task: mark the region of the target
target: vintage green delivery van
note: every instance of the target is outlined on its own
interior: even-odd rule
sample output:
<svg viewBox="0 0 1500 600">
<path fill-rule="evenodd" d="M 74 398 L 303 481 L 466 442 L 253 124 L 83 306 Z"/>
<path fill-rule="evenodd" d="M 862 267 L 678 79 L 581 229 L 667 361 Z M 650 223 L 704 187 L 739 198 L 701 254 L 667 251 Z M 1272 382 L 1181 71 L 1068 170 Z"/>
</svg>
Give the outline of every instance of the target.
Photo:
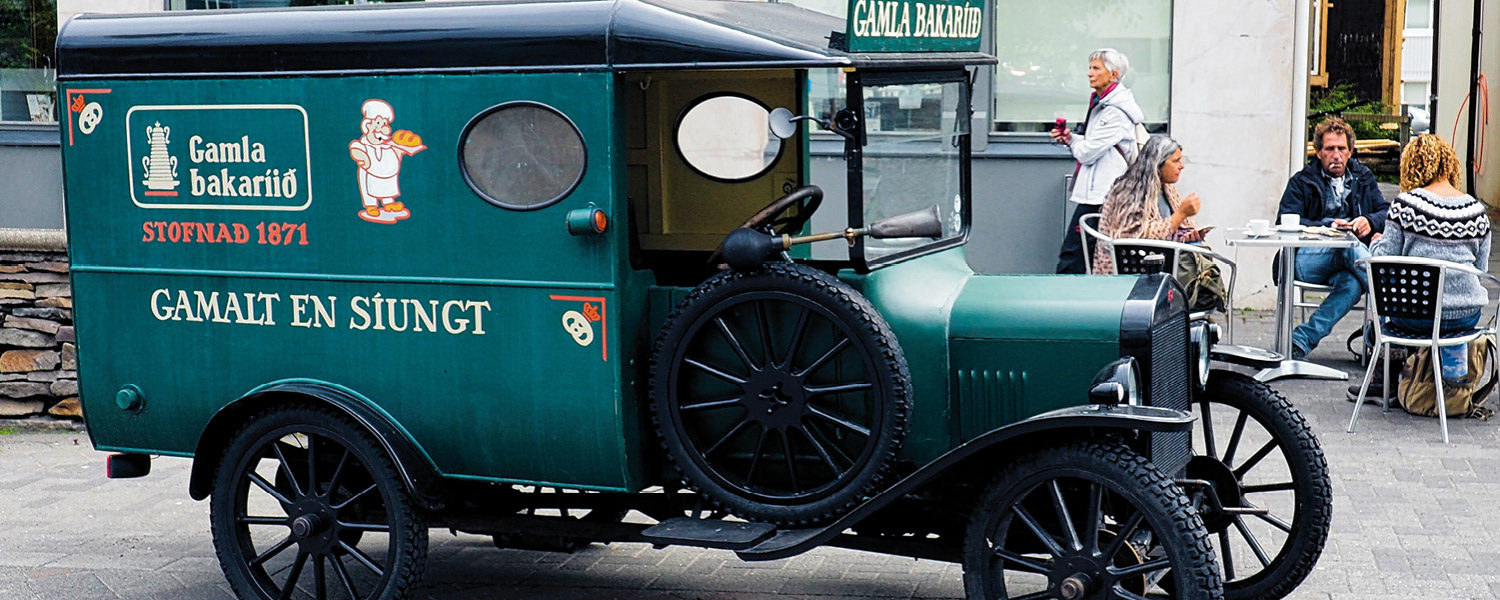
<svg viewBox="0 0 1500 600">
<path fill-rule="evenodd" d="M 962 563 L 971 598 L 1281 598 L 1307 575 L 1324 545 L 1330 510 L 1326 464 L 1304 420 L 1278 393 L 1236 372 L 1210 369 L 1217 329 L 1186 314 L 1180 288 L 1166 276 L 1003 276 L 972 273 L 963 256 L 973 202 L 1006 200 L 969 187 L 970 101 L 986 14 L 977 0 L 856 0 L 845 21 L 783 3 L 694 0 L 525 0 L 75 17 L 59 33 L 59 94 L 68 104 L 62 136 L 82 393 L 89 433 L 117 478 L 147 474 L 151 455 L 192 458 L 191 497 L 211 500 L 211 531 L 228 583 L 241 598 L 406 598 L 420 581 L 430 527 L 490 535 L 498 546 L 571 550 L 594 541 L 729 548 L 748 560 L 777 559 L 827 544 Z M 841 147 L 839 177 L 812 181 L 813 144 Z M 824 234 L 808 225 L 820 208 L 842 225 Z"/>
</svg>

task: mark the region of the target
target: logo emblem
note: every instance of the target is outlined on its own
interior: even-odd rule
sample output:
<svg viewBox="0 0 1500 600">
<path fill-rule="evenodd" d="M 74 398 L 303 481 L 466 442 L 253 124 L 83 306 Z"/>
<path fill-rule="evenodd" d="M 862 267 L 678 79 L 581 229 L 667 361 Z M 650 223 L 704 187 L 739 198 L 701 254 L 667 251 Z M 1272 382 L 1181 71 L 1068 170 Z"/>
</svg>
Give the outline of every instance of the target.
<svg viewBox="0 0 1500 600">
<path fill-rule="evenodd" d="M 78 111 L 79 115 L 78 125 L 80 132 L 86 135 L 91 134 L 102 120 L 103 116 L 103 110 L 101 105 L 97 102 L 89 102 L 81 107 Z M 81 102 L 84 98 L 80 96 L 76 99 Z"/>
<path fill-rule="evenodd" d="M 594 336 L 592 324 L 581 312 L 569 310 L 562 315 L 562 323 L 564 330 L 568 332 L 579 346 L 587 346 L 592 343 Z"/>
<path fill-rule="evenodd" d="M 361 137 L 350 142 L 349 154 L 357 166 L 357 180 L 363 206 L 356 216 L 368 222 L 384 224 L 392 224 L 410 217 L 410 211 L 400 199 L 399 176 L 403 159 L 427 149 L 420 136 L 408 130 L 392 130 L 391 123 L 395 118 L 393 107 L 383 100 L 371 99 L 362 104 Z"/>
<path fill-rule="evenodd" d="M 551 300 L 572 303 L 561 315 L 561 323 L 563 330 L 581 347 L 591 347 L 597 333 L 601 343 L 601 361 L 608 362 L 609 331 L 607 318 L 606 301 L 605 297 L 588 296 L 548 295 Z"/>
<path fill-rule="evenodd" d="M 162 126 L 158 120 L 151 126 L 146 127 L 146 135 L 150 154 L 141 158 L 146 180 L 142 182 L 148 190 L 147 195 L 178 195 L 174 190 L 181 183 L 176 179 L 177 175 L 178 158 L 169 154 L 168 147 L 170 136 L 170 128 Z"/>
</svg>

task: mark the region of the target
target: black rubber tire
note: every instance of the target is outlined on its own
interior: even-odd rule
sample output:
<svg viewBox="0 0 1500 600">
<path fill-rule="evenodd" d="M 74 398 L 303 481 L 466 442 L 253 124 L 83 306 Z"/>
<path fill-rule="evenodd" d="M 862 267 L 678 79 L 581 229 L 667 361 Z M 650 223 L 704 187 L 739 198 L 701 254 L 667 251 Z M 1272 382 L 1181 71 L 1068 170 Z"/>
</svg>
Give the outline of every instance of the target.
<svg viewBox="0 0 1500 600">
<path fill-rule="evenodd" d="M 746 519 L 786 525 L 812 524 L 836 517 L 875 490 L 904 440 L 911 392 L 907 362 L 887 323 L 862 295 L 834 277 L 810 267 L 789 263 L 771 263 L 753 272 L 724 272 L 699 285 L 670 315 L 656 341 L 652 357 L 650 393 L 653 421 L 666 453 L 687 486 L 701 494 L 715 506 Z"/>
<path fill-rule="evenodd" d="M 1077 441 L 1060 447 L 1038 449 L 1012 459 L 980 496 L 967 528 L 963 552 L 966 598 L 987 600 L 1020 597 L 1060 597 L 1065 580 L 1082 575 L 1083 588 L 1073 597 L 1096 598 L 1130 598 L 1167 592 L 1168 597 L 1195 600 L 1218 600 L 1223 593 L 1218 566 L 1205 529 L 1190 497 L 1142 456 L 1122 445 Z M 1077 524 L 1085 516 L 1099 525 L 1089 529 Z M 1122 536 L 1132 543 L 1115 543 Z M 1121 571 L 1139 567 L 1141 572 Z"/>
<path fill-rule="evenodd" d="M 1253 505 L 1272 509 L 1270 519 L 1243 515 L 1217 514 L 1205 505 L 1203 515 L 1224 568 L 1225 597 L 1232 600 L 1272 600 L 1285 597 L 1311 573 L 1325 545 L 1332 521 L 1332 492 L 1327 463 L 1321 445 L 1304 417 L 1288 400 L 1266 384 L 1240 373 L 1218 369 L 1211 373 L 1205 391 L 1197 399 L 1195 410 L 1199 418 L 1194 441 L 1195 457 L 1189 468 L 1189 477 L 1199 477 L 1209 473 L 1234 473 L 1235 486 L 1220 485 L 1219 496 L 1226 504 L 1236 504 L 1244 493 Z M 1278 551 L 1260 558 L 1247 540 L 1254 537 L 1261 544 L 1248 520 L 1262 528 L 1262 536 L 1269 533 L 1281 537 Z M 1229 440 L 1216 435 L 1212 456 L 1208 456 L 1208 439 L 1204 434 L 1205 426 L 1221 430 L 1232 421 Z M 1240 568 L 1246 562 L 1261 568 L 1251 573 Z M 1199 468 L 1199 461 L 1212 460 L 1208 468 Z M 1245 445 L 1259 446 L 1247 454 Z M 1286 510 L 1293 511 L 1290 520 L 1283 517 Z M 1234 532 L 1240 534 L 1237 542 L 1231 543 Z M 1247 553 L 1254 558 L 1240 561 Z"/>
<path fill-rule="evenodd" d="M 424 571 L 428 542 L 425 516 L 416 508 L 391 459 L 371 435 L 339 412 L 324 407 L 286 406 L 267 409 L 251 419 L 235 434 L 220 461 L 211 498 L 210 519 L 216 553 L 230 586 L 240 599 L 278 599 L 289 584 L 313 597 L 397 600 L 407 598 Z M 292 533 L 300 527 L 308 527 L 306 535 Z M 273 469 L 277 476 L 265 477 Z"/>
</svg>

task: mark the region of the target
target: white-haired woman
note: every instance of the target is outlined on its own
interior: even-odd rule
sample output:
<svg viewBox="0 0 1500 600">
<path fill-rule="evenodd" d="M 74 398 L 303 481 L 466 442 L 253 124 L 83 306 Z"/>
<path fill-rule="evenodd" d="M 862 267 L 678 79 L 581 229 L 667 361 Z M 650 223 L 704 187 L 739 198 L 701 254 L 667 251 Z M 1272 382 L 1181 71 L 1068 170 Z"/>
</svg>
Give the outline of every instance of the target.
<svg viewBox="0 0 1500 600">
<path fill-rule="evenodd" d="M 1088 80 L 1092 89 L 1087 116 L 1083 125 L 1075 133 L 1061 128 L 1051 131 L 1052 139 L 1067 146 L 1077 162 L 1070 200 L 1076 204 L 1061 247 L 1056 273 L 1084 274 L 1083 250 L 1079 221 L 1083 216 L 1098 212 L 1114 180 L 1124 173 L 1135 152 L 1135 125 L 1143 121 L 1144 115 L 1129 89 L 1119 83 L 1129 69 L 1128 59 L 1116 49 L 1104 48 L 1095 51 L 1089 55 Z"/>
</svg>

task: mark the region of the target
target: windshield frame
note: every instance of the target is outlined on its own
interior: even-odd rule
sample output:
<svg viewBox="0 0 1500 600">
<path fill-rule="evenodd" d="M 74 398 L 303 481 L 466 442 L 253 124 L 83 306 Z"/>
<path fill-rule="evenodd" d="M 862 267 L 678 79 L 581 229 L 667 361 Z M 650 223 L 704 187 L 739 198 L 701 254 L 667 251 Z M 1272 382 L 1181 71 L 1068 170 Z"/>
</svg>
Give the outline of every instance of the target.
<svg viewBox="0 0 1500 600">
<path fill-rule="evenodd" d="M 957 136 L 959 171 L 959 193 L 961 197 L 960 225 L 958 233 L 939 240 L 872 258 L 868 256 L 864 237 L 856 238 L 850 248 L 850 258 L 856 271 L 867 272 L 883 266 L 963 245 L 968 239 L 972 222 L 971 157 L 973 79 L 968 70 L 959 68 L 937 70 L 857 70 L 849 73 L 846 81 L 847 105 L 858 117 L 858 131 L 845 142 L 845 156 L 848 168 L 848 222 L 850 228 L 863 228 L 865 211 L 864 185 L 865 173 L 864 149 L 869 143 L 864 106 L 865 87 L 927 83 L 960 83 L 959 109 L 963 112 L 958 117 L 966 126 L 964 132 Z"/>
</svg>

